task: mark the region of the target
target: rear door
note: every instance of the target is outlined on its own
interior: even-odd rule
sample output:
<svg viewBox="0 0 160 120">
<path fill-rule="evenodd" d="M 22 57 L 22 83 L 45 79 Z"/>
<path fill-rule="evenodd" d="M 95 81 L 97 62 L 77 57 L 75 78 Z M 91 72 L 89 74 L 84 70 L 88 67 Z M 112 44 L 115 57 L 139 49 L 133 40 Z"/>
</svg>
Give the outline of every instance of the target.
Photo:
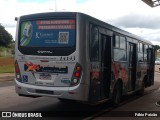
<svg viewBox="0 0 160 120">
<path fill-rule="evenodd" d="M 100 83 L 101 87 L 100 85 L 101 89 L 101 98 L 104 99 L 109 97 L 110 88 L 111 78 L 111 45 L 112 47 L 111 40 L 111 36 L 107 35 L 101 34 L 101 64 L 102 62 L 101 67 L 101 81 Z"/>
<path fill-rule="evenodd" d="M 129 73 L 129 80 L 128 85 L 129 83 L 128 87 L 128 91 L 133 91 L 135 89 L 136 77 L 136 63 L 137 65 L 136 60 L 137 62 L 136 57 L 136 44 L 132 43 L 129 43 L 129 64 L 128 62 L 129 66 L 129 69 L 128 67 Z"/>
<path fill-rule="evenodd" d="M 148 72 L 147 70 L 148 73 L 147 74 L 149 77 L 149 82 L 148 86 L 150 86 L 154 84 L 154 74 L 155 60 L 155 53 L 153 48 L 148 48 L 147 53 L 147 60 L 149 67 Z"/>
<path fill-rule="evenodd" d="M 91 67 L 90 82 L 90 86 L 89 101 L 93 103 L 97 103 L 96 102 L 106 99 L 107 97 L 108 99 L 110 86 L 111 74 L 111 38 L 110 31 L 108 31 L 93 24 L 90 24 L 90 53 Z"/>
</svg>

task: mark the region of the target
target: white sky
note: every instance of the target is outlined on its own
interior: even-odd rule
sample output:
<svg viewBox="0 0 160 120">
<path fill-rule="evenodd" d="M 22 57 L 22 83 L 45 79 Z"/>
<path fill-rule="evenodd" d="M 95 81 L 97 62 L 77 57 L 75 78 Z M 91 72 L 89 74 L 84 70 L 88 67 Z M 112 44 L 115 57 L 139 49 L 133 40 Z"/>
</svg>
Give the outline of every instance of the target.
<svg viewBox="0 0 160 120">
<path fill-rule="evenodd" d="M 0 0 L 0 22 L 5 28 L 8 32 L 12 34 L 13 38 L 15 38 L 16 24 L 15 17 L 21 16 L 22 15 L 35 13 L 46 12 L 51 12 L 56 10 L 59 11 L 65 11 L 80 12 L 85 13 L 115 26 L 123 29 L 137 35 L 150 41 L 154 44 L 160 45 L 160 23 L 159 25 L 160 19 L 160 6 L 152 8 L 150 7 L 140 0 L 5 0 Z M 56 1 L 56 9 L 55 6 L 55 1 Z"/>
</svg>

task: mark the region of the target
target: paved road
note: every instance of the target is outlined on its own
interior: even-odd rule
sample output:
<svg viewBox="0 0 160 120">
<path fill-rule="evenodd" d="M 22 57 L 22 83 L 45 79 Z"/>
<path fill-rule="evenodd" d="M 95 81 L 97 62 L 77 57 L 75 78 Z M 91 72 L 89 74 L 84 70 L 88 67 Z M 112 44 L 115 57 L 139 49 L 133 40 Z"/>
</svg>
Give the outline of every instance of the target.
<svg viewBox="0 0 160 120">
<path fill-rule="evenodd" d="M 14 85 L 14 81 L 13 80 L 11 81 L 0 82 L 0 87 L 13 86 Z"/>
<path fill-rule="evenodd" d="M 101 112 L 97 115 L 95 115 L 91 118 L 94 118 L 94 120 L 107 120 L 105 119 L 114 120 L 160 120 L 160 107 L 159 107 L 155 105 L 155 102 L 160 101 L 160 73 L 158 72 L 156 72 L 155 75 L 155 82 L 154 86 L 151 87 L 146 89 L 144 95 L 140 97 L 132 96 L 130 96 L 134 98 L 132 99 L 130 99 L 130 98 L 125 101 L 119 106 L 109 111 L 107 110 Z M 155 116 L 150 117 L 144 116 L 138 116 L 140 117 L 135 116 L 135 112 L 136 114 L 140 113 L 141 115 L 150 114 L 150 113 L 156 115 L 157 113 L 158 117 L 153 117 Z"/>
<path fill-rule="evenodd" d="M 86 118 L 88 119 L 93 118 L 97 119 L 101 118 L 101 113 L 105 111 L 114 111 L 114 109 L 118 109 L 119 108 L 120 110 L 125 109 L 131 109 L 135 107 L 133 106 L 129 106 L 131 102 L 141 99 L 146 96 L 139 97 L 141 96 L 134 96 L 134 95 L 129 98 L 125 97 L 127 98 L 127 101 L 123 101 L 125 102 L 117 108 L 111 108 L 110 102 L 105 103 L 97 106 L 91 106 L 79 103 L 73 102 L 68 103 L 62 102 L 55 98 L 49 97 L 30 98 L 26 97 L 22 97 L 18 96 L 15 92 L 15 89 L 13 85 L 14 84 L 12 80 L 12 82 L 7 81 L 5 85 L 1 85 L 0 88 L 0 111 L 53 111 L 57 114 L 55 115 L 61 116 L 61 114 L 68 114 L 68 116 L 76 116 L 76 119 L 82 119 Z M 150 88 L 146 89 L 146 94 L 149 94 L 155 90 L 159 88 L 160 84 L 160 75 L 159 73 L 155 73 L 155 85 Z M 128 107 L 124 106 L 127 105 L 128 105 Z M 72 119 L 70 118 L 66 117 L 69 119 Z M 96 118 L 95 116 L 96 114 Z"/>
<path fill-rule="evenodd" d="M 105 109 L 110 105 L 109 103 L 105 103 L 97 106 L 91 106 L 79 103 L 73 102 L 62 102 L 55 98 L 49 97 L 30 98 L 24 97 L 20 97 L 15 93 L 15 89 L 14 86 L 9 86 L 5 87 L 0 87 L 0 107 L 0 111 L 50 111 L 54 112 L 56 117 L 62 117 L 62 116 L 67 114 L 67 117 L 69 119 L 68 117 L 76 117 L 76 120 L 81 119 L 87 118 Z"/>
</svg>

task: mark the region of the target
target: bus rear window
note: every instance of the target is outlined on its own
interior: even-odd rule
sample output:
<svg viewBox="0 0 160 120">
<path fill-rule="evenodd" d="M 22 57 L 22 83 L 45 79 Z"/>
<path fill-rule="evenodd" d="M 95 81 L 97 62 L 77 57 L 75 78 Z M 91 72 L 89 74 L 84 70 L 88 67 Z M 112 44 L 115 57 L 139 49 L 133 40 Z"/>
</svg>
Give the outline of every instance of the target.
<svg viewBox="0 0 160 120">
<path fill-rule="evenodd" d="M 75 28 L 76 28 L 74 19 L 48 19 L 44 20 L 38 20 L 24 21 L 20 23 L 20 28 L 19 45 L 22 47 L 73 47 L 75 44 Z"/>
</svg>

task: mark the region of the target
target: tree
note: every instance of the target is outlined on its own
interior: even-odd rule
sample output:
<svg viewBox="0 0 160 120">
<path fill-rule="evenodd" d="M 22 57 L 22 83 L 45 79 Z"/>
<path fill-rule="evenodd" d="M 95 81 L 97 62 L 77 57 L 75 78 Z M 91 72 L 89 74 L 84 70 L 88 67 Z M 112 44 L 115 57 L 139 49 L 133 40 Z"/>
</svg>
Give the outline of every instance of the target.
<svg viewBox="0 0 160 120">
<path fill-rule="evenodd" d="M 159 49 L 160 49 L 160 46 L 158 45 L 154 45 L 155 51 Z"/>
<path fill-rule="evenodd" d="M 8 47 L 12 41 L 13 39 L 12 35 L 9 33 L 8 34 L 8 30 L 7 32 L 4 27 L 0 24 L 0 46 Z"/>
</svg>

